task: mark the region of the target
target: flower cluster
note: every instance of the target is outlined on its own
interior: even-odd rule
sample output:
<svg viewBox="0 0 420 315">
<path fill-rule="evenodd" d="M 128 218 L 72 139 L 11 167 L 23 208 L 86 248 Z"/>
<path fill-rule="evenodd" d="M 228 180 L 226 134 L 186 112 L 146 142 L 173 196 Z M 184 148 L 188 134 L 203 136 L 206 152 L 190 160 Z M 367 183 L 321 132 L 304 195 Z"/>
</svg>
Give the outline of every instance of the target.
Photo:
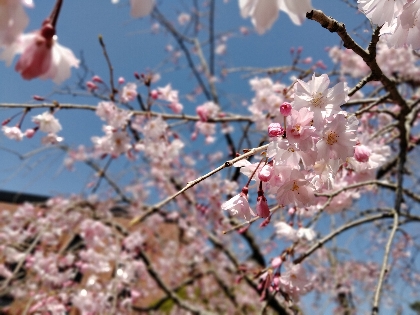
<svg viewBox="0 0 420 315">
<path fill-rule="evenodd" d="M 399 47 L 410 46 L 414 49 L 420 49 L 420 1 L 416 0 L 396 0 L 392 1 L 370 0 L 358 0 L 358 8 L 376 25 L 383 26 L 381 30 L 381 34 L 387 34 L 387 41 L 390 46 Z"/>
<path fill-rule="evenodd" d="M 312 9 L 311 0 L 302 0 L 298 1 L 292 0 L 239 0 L 240 11 L 243 18 L 251 17 L 251 20 L 256 29 L 259 34 L 263 33 L 271 27 L 277 18 L 279 10 L 283 11 L 288 14 L 293 23 L 299 25 L 302 23 L 305 18 L 306 12 L 308 12 Z"/>
</svg>

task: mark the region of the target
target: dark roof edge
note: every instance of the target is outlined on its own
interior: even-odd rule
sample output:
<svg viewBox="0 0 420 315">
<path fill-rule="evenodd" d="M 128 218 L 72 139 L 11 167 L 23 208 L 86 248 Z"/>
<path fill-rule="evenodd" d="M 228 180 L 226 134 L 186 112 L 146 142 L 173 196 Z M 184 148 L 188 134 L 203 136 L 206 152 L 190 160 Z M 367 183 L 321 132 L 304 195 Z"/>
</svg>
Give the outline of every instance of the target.
<svg viewBox="0 0 420 315">
<path fill-rule="evenodd" d="M 20 204 L 26 202 L 43 202 L 47 201 L 50 197 L 41 195 L 16 192 L 0 190 L 0 202 L 5 202 L 9 203 Z"/>
</svg>

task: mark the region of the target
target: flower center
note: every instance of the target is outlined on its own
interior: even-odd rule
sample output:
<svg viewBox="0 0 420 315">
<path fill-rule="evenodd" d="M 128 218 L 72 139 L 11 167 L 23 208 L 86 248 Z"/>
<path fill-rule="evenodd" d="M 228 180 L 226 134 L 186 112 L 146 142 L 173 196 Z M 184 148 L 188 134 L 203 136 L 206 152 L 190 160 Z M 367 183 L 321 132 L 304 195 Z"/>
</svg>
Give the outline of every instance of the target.
<svg viewBox="0 0 420 315">
<path fill-rule="evenodd" d="M 301 127 L 300 125 L 296 125 L 291 129 L 291 133 L 294 135 L 299 135 Z"/>
<path fill-rule="evenodd" d="M 296 182 L 295 180 L 293 183 L 293 186 L 291 190 L 293 191 L 297 191 L 299 188 L 299 187 Z"/>
<path fill-rule="evenodd" d="M 312 98 L 310 102 L 311 103 L 313 107 L 317 108 L 321 108 L 324 104 L 324 96 L 319 92 L 312 94 Z"/>
<path fill-rule="evenodd" d="M 336 132 L 332 131 L 328 131 L 327 134 L 327 138 L 326 140 L 327 144 L 332 145 L 338 142 L 338 138 L 339 136 Z"/>
</svg>

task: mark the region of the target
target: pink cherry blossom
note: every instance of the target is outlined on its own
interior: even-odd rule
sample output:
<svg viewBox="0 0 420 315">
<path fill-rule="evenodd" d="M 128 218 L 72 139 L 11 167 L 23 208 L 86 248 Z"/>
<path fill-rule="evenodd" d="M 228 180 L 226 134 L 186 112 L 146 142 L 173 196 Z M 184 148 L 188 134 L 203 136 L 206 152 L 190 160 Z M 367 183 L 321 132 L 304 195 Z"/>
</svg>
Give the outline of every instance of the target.
<svg viewBox="0 0 420 315">
<path fill-rule="evenodd" d="M 157 89 L 158 93 L 158 99 L 170 102 L 178 102 L 178 91 L 172 89 L 171 84 L 169 84 L 164 87 L 160 87 Z"/>
<path fill-rule="evenodd" d="M 282 127 L 280 123 L 271 123 L 268 127 L 268 135 L 270 138 L 279 137 L 283 135 L 285 130 Z"/>
<path fill-rule="evenodd" d="M 249 221 L 251 218 L 251 216 L 255 216 L 255 214 L 250 207 L 248 201 L 247 192 L 248 194 L 248 188 L 244 187 L 242 190 L 242 192 L 235 196 L 230 199 L 222 204 L 221 207 L 222 210 L 229 210 L 232 215 L 236 215 L 238 214 L 242 216 L 247 220 Z"/>
<path fill-rule="evenodd" d="M 134 100 L 137 96 L 137 84 L 135 83 L 127 83 L 122 89 L 120 96 L 121 96 L 121 100 L 123 103 L 127 103 Z"/>
<path fill-rule="evenodd" d="M 420 25 L 419 21 L 420 17 L 420 1 L 416 0 L 412 0 L 405 4 L 401 13 L 398 17 L 388 23 L 388 27 L 381 30 L 381 34 L 392 33 L 386 37 L 388 44 L 397 47 L 410 46 L 414 49 L 420 49 Z"/>
<path fill-rule="evenodd" d="M 63 141 L 64 139 L 64 138 L 59 136 L 54 133 L 48 133 L 46 136 L 41 139 L 41 143 L 44 144 L 49 144 L 54 145 L 59 143 Z"/>
<path fill-rule="evenodd" d="M 25 29 L 29 22 L 29 20 L 23 8 L 21 1 L 15 0 L 4 0 L 0 2 L 0 47 L 4 46 L 11 45 Z"/>
<path fill-rule="evenodd" d="M 201 121 L 205 122 L 209 119 L 217 117 L 216 116 L 219 112 L 219 106 L 213 102 L 211 101 L 204 103 L 203 105 L 197 106 L 196 110 L 197 114 L 200 118 Z"/>
<path fill-rule="evenodd" d="M 293 241 L 297 240 L 297 231 L 289 224 L 285 222 L 281 221 L 279 222 L 274 223 L 274 226 L 276 230 L 276 234 L 281 238 L 285 238 L 285 239 Z"/>
<path fill-rule="evenodd" d="M 4 50 L 1 57 L 9 64 L 10 64 L 15 54 L 22 54 L 15 67 L 16 71 L 20 73 L 24 79 L 30 80 L 38 77 L 42 79 L 51 79 L 56 83 L 60 83 L 70 77 L 71 73 L 70 68 L 73 67 L 77 68 L 80 61 L 76 58 L 71 50 L 58 44 L 54 27 L 47 22 L 42 26 L 41 30 L 32 33 L 20 35 L 18 39 Z"/>
<path fill-rule="evenodd" d="M 328 88 L 330 82 L 328 75 L 324 74 L 318 77 L 314 74 L 309 82 L 304 82 L 298 79 L 295 85 L 295 96 L 293 106 L 297 111 L 304 107 L 308 107 L 314 113 L 313 122 L 314 127 L 318 129 L 324 124 L 324 119 L 341 111 L 340 106 L 348 100 L 346 83 L 341 82 L 337 84 L 332 88 Z"/>
<path fill-rule="evenodd" d="M 296 144 L 300 150 L 304 151 L 312 149 L 314 140 L 317 136 L 316 129 L 312 126 L 312 122 L 314 113 L 309 111 L 308 107 L 302 107 L 299 111 L 293 110 L 291 111 L 291 115 L 287 117 L 287 122 L 286 137 L 290 144 Z"/>
<path fill-rule="evenodd" d="M 58 120 L 48 111 L 41 114 L 33 117 L 32 120 L 35 123 L 39 125 L 39 129 L 44 132 L 47 133 L 52 133 L 54 134 L 58 132 L 62 129 L 61 125 Z"/>
<path fill-rule="evenodd" d="M 408 0 L 395 0 L 391 1 L 375 0 L 358 0 L 358 6 L 359 10 L 363 12 L 373 23 L 378 25 L 382 25 L 387 22 L 391 21 L 401 13 L 403 6 Z"/>
<path fill-rule="evenodd" d="M 258 178 L 262 181 L 265 182 L 269 181 L 274 173 L 272 165 L 268 164 L 267 164 L 263 166 L 263 167 L 258 174 Z"/>
<path fill-rule="evenodd" d="M 306 274 L 305 270 L 303 268 L 300 264 L 293 265 L 289 264 L 285 264 L 286 271 L 282 273 L 279 279 L 280 288 L 286 293 L 291 296 L 294 301 L 299 301 L 299 297 L 304 294 L 310 291 L 312 287 L 311 283 L 309 279 Z"/>
<path fill-rule="evenodd" d="M 150 14 L 154 6 L 155 0 L 130 0 L 131 8 L 131 15 L 134 17 L 142 17 L 146 16 Z"/>
<path fill-rule="evenodd" d="M 280 205 L 285 205 L 306 206 L 312 204 L 314 199 L 314 188 L 310 182 L 306 180 L 303 174 L 297 170 L 293 170 L 288 181 L 287 181 L 281 186 L 277 192 L 276 199 Z"/>
<path fill-rule="evenodd" d="M 281 10 L 287 13 L 293 22 L 294 23 L 300 25 L 305 19 L 306 12 L 309 12 L 312 8 L 310 0 L 301 0 L 297 2 L 293 0 L 239 0 L 239 6 L 241 14 L 243 18 L 251 17 L 251 20 L 257 31 L 260 35 L 270 28 L 278 17 L 278 11 Z"/>
<path fill-rule="evenodd" d="M 343 161 L 345 161 L 347 157 L 352 157 L 354 153 L 354 148 L 356 144 L 357 140 L 354 131 L 349 124 L 347 120 L 343 114 L 339 114 L 325 127 L 322 138 L 317 142 L 316 146 L 318 150 L 318 159 L 340 159 Z"/>
<path fill-rule="evenodd" d="M 20 141 L 22 140 L 25 135 L 21 130 L 19 127 L 15 126 L 12 127 L 4 126 L 3 125 L 2 130 L 3 132 L 6 137 L 13 140 Z"/>
</svg>

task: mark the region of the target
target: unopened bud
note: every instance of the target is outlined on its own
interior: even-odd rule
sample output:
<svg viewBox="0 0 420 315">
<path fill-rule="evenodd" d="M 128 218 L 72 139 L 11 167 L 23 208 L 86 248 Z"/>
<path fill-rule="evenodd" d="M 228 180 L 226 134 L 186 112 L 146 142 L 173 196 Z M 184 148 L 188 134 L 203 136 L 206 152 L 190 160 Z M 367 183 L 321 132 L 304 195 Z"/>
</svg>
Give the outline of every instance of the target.
<svg viewBox="0 0 420 315">
<path fill-rule="evenodd" d="M 44 101 L 45 99 L 46 98 L 36 95 L 35 94 L 32 98 L 37 101 Z"/>
<path fill-rule="evenodd" d="M 284 130 L 280 124 L 278 123 L 271 123 L 268 128 L 268 134 L 270 138 L 282 136 L 284 134 Z"/>
<path fill-rule="evenodd" d="M 30 128 L 32 129 L 27 129 L 25 132 L 25 136 L 28 138 L 32 138 L 34 135 L 36 131 L 37 130 Z"/>
<path fill-rule="evenodd" d="M 96 75 L 92 77 L 92 81 L 95 82 L 99 83 L 103 83 L 103 80 L 98 76 Z"/>
<path fill-rule="evenodd" d="M 2 126 L 4 126 L 8 124 L 11 120 L 11 118 L 9 118 L 5 119 L 2 123 Z"/>
<path fill-rule="evenodd" d="M 264 166 L 258 174 L 258 178 L 262 181 L 264 182 L 268 182 L 271 178 L 273 173 L 273 168 L 271 165 L 267 164 L 268 165 L 264 165 Z"/>
<path fill-rule="evenodd" d="M 151 98 L 156 100 L 157 98 L 158 100 L 159 92 L 157 90 L 153 90 L 150 92 L 150 96 Z"/>
<path fill-rule="evenodd" d="M 363 145 L 358 145 L 355 147 L 354 158 L 359 162 L 368 162 L 370 157 L 371 153 L 370 149 L 367 146 Z"/>
<path fill-rule="evenodd" d="M 268 206 L 267 201 L 262 190 L 259 190 L 258 193 L 257 204 L 256 209 L 258 216 L 260 216 L 262 218 L 266 218 L 270 216 L 270 211 Z"/>
<path fill-rule="evenodd" d="M 292 108 L 290 103 L 286 102 L 284 102 L 280 107 L 280 113 L 284 116 L 289 116 L 291 114 L 291 110 Z"/>
<path fill-rule="evenodd" d="M 91 91 L 93 91 L 97 89 L 98 87 L 94 82 L 90 81 L 89 80 L 86 84 L 87 88 Z"/>
</svg>

